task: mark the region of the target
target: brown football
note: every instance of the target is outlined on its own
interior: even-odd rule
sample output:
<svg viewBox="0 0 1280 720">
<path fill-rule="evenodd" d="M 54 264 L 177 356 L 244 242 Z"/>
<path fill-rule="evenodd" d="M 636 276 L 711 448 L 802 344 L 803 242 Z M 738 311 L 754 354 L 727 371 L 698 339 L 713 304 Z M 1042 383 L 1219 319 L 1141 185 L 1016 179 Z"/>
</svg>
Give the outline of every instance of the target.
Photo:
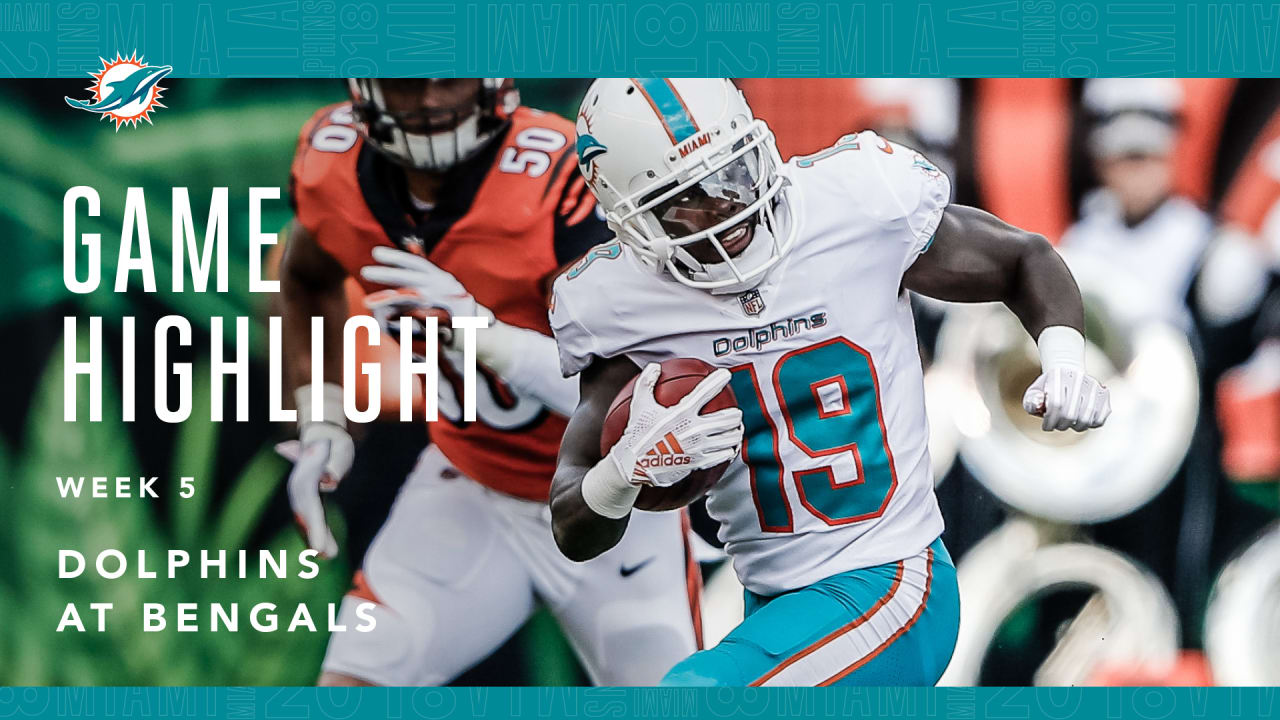
<svg viewBox="0 0 1280 720">
<path fill-rule="evenodd" d="M 693 471 L 684 479 L 668 487 L 643 487 L 638 495 L 635 507 L 642 510 L 669 510 L 687 506 L 702 497 L 720 478 L 728 467 L 727 462 L 707 469 Z M 668 407 L 676 404 L 705 377 L 714 371 L 715 367 L 698 359 L 676 358 L 661 362 L 661 373 L 654 389 L 654 396 L 658 403 Z M 627 425 L 636 378 L 632 378 L 620 391 L 608 410 L 601 433 L 601 454 L 606 454 L 621 437 Z M 706 414 L 737 405 L 730 387 L 726 387 L 706 403 L 701 412 Z"/>
</svg>

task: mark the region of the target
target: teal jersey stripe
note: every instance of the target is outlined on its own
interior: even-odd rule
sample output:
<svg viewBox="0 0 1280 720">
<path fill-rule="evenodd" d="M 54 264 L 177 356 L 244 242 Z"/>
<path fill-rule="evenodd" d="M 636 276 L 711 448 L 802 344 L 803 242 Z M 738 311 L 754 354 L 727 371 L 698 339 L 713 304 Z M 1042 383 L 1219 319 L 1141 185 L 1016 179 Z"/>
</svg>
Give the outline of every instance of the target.
<svg viewBox="0 0 1280 720">
<path fill-rule="evenodd" d="M 697 132 L 697 127 L 681 100 L 667 79 L 659 78 L 635 78 L 635 82 L 651 101 L 676 143 L 686 140 Z"/>
</svg>

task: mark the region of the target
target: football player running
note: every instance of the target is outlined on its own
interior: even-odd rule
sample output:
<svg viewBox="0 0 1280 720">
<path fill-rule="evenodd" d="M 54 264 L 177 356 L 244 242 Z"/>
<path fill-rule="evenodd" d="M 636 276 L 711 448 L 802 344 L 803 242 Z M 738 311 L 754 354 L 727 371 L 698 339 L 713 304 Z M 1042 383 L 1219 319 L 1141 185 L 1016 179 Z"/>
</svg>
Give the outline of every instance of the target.
<svg viewBox="0 0 1280 720">
<path fill-rule="evenodd" d="M 475 334 L 477 419 L 464 421 L 461 334 L 440 338 L 439 421 L 430 425 L 431 441 L 403 486 L 342 607 L 340 621 L 354 628 L 356 605 L 374 601 L 375 630 L 332 634 L 320 684 L 426 685 L 446 683 L 506 642 L 541 600 L 556 615 L 594 683 L 653 684 L 676 662 L 697 649 L 698 622 L 681 513 L 643 514 L 617 547 L 587 564 L 571 563 L 555 549 L 546 501 L 566 416 L 577 403 L 577 384 L 560 376 L 546 313 L 547 292 L 555 272 L 609 235 L 573 159 L 571 122 L 521 105 L 509 79 L 350 80 L 351 102 L 322 109 L 302 128 L 290 183 L 296 218 L 281 265 L 285 352 L 299 411 L 300 457 L 288 481 L 289 499 L 310 546 L 332 557 L 339 548 L 325 521 L 321 491 L 333 489 L 350 467 L 355 449 L 344 419 L 341 382 L 344 278 L 358 277 L 372 312 L 393 338 L 400 322 L 434 313 L 448 329 L 450 316 L 486 316 L 491 326 Z M 323 318 L 324 383 L 318 388 L 296 382 L 311 375 L 312 316 Z"/>
<path fill-rule="evenodd" d="M 555 281 L 551 318 L 565 375 L 580 374 L 580 402 L 565 434 L 550 500 L 556 540 L 567 557 L 586 561 L 615 546 L 628 527 L 640 483 L 668 486 L 685 472 L 632 474 L 646 439 L 673 434 L 690 458 L 683 468 L 707 468 L 734 457 L 706 504 L 747 593 L 745 619 L 721 643 L 679 662 L 662 681 L 671 685 L 928 685 L 938 681 L 955 646 L 959 612 L 955 568 L 940 538 L 943 526 L 931 478 L 922 374 L 907 289 L 952 302 L 1001 301 L 1013 310 L 1039 346 L 1042 373 L 1025 392 L 1024 408 L 1042 417 L 1045 431 L 1100 427 L 1110 412 L 1108 391 L 1085 371 L 1082 300 L 1071 274 L 1046 240 L 975 208 L 949 204 L 949 179 L 921 154 L 868 132 L 846 136 L 822 152 L 781 163 L 770 131 L 731 83 L 722 79 L 599 79 L 587 91 L 577 121 L 579 165 L 618 239 L 596 248 Z M 650 400 L 660 360 L 695 357 L 717 367 L 685 401 L 666 409 Z M 640 368 L 635 408 L 621 440 L 601 458 L 599 439 L 607 407 Z M 699 417 L 701 401 L 729 385 L 739 407 Z"/>
</svg>

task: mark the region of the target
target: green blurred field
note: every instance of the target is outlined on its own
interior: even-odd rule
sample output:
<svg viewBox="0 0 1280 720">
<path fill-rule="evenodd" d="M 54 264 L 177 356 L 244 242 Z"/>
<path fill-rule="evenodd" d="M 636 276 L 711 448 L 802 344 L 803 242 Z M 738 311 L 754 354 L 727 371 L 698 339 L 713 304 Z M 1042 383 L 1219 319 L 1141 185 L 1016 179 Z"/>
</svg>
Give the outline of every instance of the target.
<svg viewBox="0 0 1280 720">
<path fill-rule="evenodd" d="M 301 542 L 279 517 L 279 483 L 287 467 L 270 449 L 280 431 L 261 422 L 216 424 L 208 421 L 207 320 L 214 315 L 254 317 L 254 364 L 264 365 L 265 339 L 259 318 L 265 298 L 247 293 L 247 188 L 279 185 L 283 198 L 265 206 L 264 229 L 282 227 L 290 217 L 286 197 L 288 169 L 298 128 L 318 106 L 344 97 L 337 81 L 172 81 L 152 126 L 119 129 L 61 104 L 60 93 L 78 94 L 84 83 L 62 82 L 43 92 L 33 83 L 0 86 L 0 124 L 9 134 L 0 157 L 0 247 L 0 329 L 8 341 L 0 399 L 8 409 L 0 427 L 0 656 L 0 685 L 202 684 L 311 684 L 327 637 L 322 633 L 257 633 L 248 628 L 248 607 L 260 601 L 281 605 L 284 625 L 295 603 L 306 601 L 321 626 L 328 601 L 340 598 L 350 574 L 344 562 L 327 565 L 316 580 L 176 580 L 100 579 L 92 571 L 72 580 L 57 579 L 57 549 L 81 549 L 89 560 L 102 548 L 120 548 L 132 560 L 144 548 L 157 566 L 168 549 L 272 547 L 300 551 Z M 139 422 L 128 426 L 119 420 L 116 332 L 121 315 L 137 315 L 139 338 L 149 335 L 154 318 L 173 312 L 190 318 L 197 333 L 192 420 L 178 426 L 156 427 L 148 400 L 138 398 Z M 211 187 L 230 188 L 231 293 L 219 294 L 170 293 L 170 187 L 189 186 L 197 231 L 201 236 Z M 103 315 L 105 320 L 104 422 L 64 423 L 62 417 L 62 322 L 62 315 Z M 74 185 L 92 185 L 101 193 L 102 217 L 81 219 L 79 230 L 103 235 L 103 287 L 89 296 L 71 296 L 62 283 L 62 197 Z M 159 292 L 111 293 L 125 194 L 128 186 L 145 187 Z M 159 474 L 161 501 L 116 500 L 64 501 L 58 497 L 55 476 Z M 241 632 L 180 634 L 171 630 L 176 602 L 240 602 Z M 543 649 L 534 682 L 574 682 L 578 676 L 546 617 L 531 623 L 532 645 Z M 53 632 L 67 602 L 78 602 L 87 627 L 95 623 L 88 602 L 115 603 L 107 633 Z M 564 86 L 529 83 L 525 100 L 560 112 L 578 101 Z M 143 601 L 167 604 L 170 630 L 144 635 L 140 628 Z M 191 474 L 201 484 L 192 500 L 176 500 L 178 476 Z M 81 382 L 80 417 L 87 417 L 87 382 Z M 87 341 L 87 322 L 80 322 L 81 346 Z M 149 384 L 151 376 L 139 373 L 139 386 Z"/>
</svg>

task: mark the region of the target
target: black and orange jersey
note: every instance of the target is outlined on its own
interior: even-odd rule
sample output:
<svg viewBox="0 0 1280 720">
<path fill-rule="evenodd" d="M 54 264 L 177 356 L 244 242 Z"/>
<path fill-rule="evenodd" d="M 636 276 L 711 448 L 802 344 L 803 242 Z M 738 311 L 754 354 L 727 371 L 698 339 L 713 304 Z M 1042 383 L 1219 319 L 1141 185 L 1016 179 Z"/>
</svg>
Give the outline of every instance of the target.
<svg viewBox="0 0 1280 720">
<path fill-rule="evenodd" d="M 418 211 L 409 196 L 403 170 L 386 159 L 356 133 L 348 104 L 320 109 L 301 131 L 291 174 L 291 197 L 297 221 L 368 293 L 383 288 L 359 278 L 359 268 L 373 263 L 371 250 L 379 244 L 418 253 L 452 274 L 502 322 L 550 335 L 546 306 L 551 279 L 564 265 L 612 235 L 596 212 L 595 201 L 575 167 L 572 123 L 557 116 L 522 106 L 515 112 L 502 136 L 447 175 L 431 210 Z M 481 367 L 476 422 L 463 422 L 452 412 L 463 397 L 460 376 L 442 352 L 439 377 L 441 419 L 430 427 L 431 438 L 460 470 L 481 483 L 510 495 L 545 501 L 566 419 L 547 410 L 534 399 L 518 396 L 498 378 Z"/>
</svg>

